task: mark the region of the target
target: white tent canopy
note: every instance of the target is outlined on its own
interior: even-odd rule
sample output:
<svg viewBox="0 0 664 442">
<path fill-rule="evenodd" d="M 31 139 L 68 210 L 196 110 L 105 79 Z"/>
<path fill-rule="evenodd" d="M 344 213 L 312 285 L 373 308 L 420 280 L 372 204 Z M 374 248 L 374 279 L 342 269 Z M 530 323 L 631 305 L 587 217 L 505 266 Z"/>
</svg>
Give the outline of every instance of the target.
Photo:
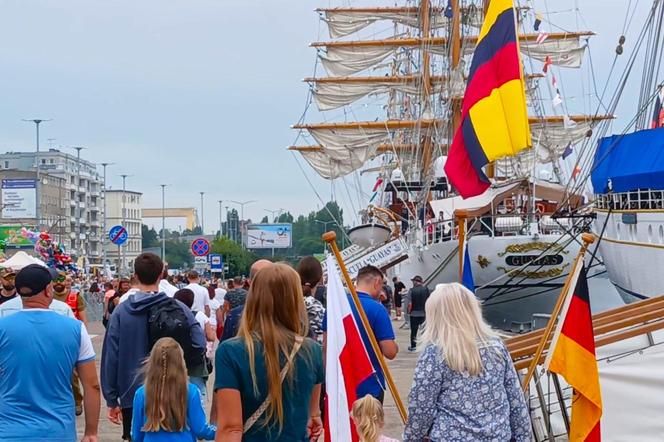
<svg viewBox="0 0 664 442">
<path fill-rule="evenodd" d="M 512 190 L 521 184 L 518 182 L 496 187 L 491 187 L 481 195 L 465 199 L 459 196 L 437 200 L 433 200 L 429 203 L 435 215 L 443 211 L 446 219 L 453 218 L 455 209 L 465 209 L 470 211 L 489 206 L 498 195 Z"/>
<path fill-rule="evenodd" d="M 29 255 L 23 251 L 19 251 L 10 258 L 0 264 L 0 268 L 8 268 L 13 270 L 18 271 L 29 265 L 34 264 L 38 264 L 46 268 L 46 264 L 42 261 Z"/>
</svg>

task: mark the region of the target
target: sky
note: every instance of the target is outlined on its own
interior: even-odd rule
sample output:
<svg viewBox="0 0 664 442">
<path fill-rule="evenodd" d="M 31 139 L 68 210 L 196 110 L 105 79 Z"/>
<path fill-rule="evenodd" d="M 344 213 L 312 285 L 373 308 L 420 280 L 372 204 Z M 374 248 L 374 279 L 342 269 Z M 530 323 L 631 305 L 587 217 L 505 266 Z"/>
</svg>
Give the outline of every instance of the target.
<svg viewBox="0 0 664 442">
<path fill-rule="evenodd" d="M 67 146 L 84 146 L 83 157 L 92 161 L 116 163 L 108 168 L 108 187 L 121 187 L 120 174 L 128 174 L 127 187 L 144 193 L 144 207 L 161 207 L 161 183 L 168 184 L 165 204 L 169 207 L 199 207 L 201 190 L 205 192 L 205 230 L 219 224 L 218 200 L 259 200 L 245 207 L 245 216 L 259 221 L 270 210 L 283 208 L 297 214 L 317 209 L 332 193 L 330 184 L 306 168 L 313 190 L 287 148 L 293 141 L 296 133 L 289 127 L 301 117 L 308 91 L 301 79 L 312 74 L 316 53 L 307 43 L 327 38 L 313 9 L 318 6 L 343 5 L 348 1 L 272 0 L 1 0 L 0 7 L 0 89 L 0 152 L 34 150 L 34 125 L 20 121 L 24 118 L 54 119 L 42 125 L 42 146 L 52 145 L 67 151 Z M 591 41 L 594 67 L 600 82 L 609 68 L 625 14 L 625 0 L 551 0 L 534 2 L 539 6 L 562 11 L 550 17 L 569 29 L 590 28 L 599 34 Z M 583 21 L 575 23 L 578 16 L 568 11 L 578 3 Z M 643 0 L 634 19 L 635 23 L 646 14 Z M 393 4 L 388 1 L 372 0 L 352 5 Z M 358 205 L 340 201 L 348 213 Z"/>
</svg>

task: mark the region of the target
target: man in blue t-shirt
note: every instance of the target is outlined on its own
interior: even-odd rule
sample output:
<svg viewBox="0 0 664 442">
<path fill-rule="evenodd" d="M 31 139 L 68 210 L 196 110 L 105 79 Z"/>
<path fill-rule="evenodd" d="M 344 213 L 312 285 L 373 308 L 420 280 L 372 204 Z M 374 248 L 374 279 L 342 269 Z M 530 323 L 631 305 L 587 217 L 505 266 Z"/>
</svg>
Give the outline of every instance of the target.
<svg viewBox="0 0 664 442">
<path fill-rule="evenodd" d="M 16 289 L 22 300 L 24 309 L 0 320 L 0 432 L 0 439 L 5 442 L 45 441 L 58 442 L 74 442 L 76 438 L 75 406 L 71 388 L 71 374 L 76 367 L 84 389 L 85 431 L 81 442 L 96 442 L 100 409 L 100 389 L 94 360 L 95 355 L 91 340 L 83 323 L 48 309 L 53 299 L 52 272 L 40 265 L 34 264 L 24 268 L 16 276 Z"/>
<path fill-rule="evenodd" d="M 370 265 L 360 269 L 356 278 L 356 286 L 360 303 L 365 313 L 377 342 L 384 357 L 390 360 L 395 359 L 399 350 L 395 339 L 395 335 L 389 315 L 386 309 L 378 300 L 383 287 L 384 274 L 379 269 Z M 348 296 L 353 314 L 376 374 L 372 376 L 359 385 L 356 392 L 358 399 L 368 394 L 378 399 L 382 402 L 384 398 L 385 384 L 385 379 L 376 355 L 372 348 L 368 334 L 362 325 L 361 319 L 350 294 Z M 322 330 L 327 331 L 327 319 L 325 316 Z"/>
</svg>

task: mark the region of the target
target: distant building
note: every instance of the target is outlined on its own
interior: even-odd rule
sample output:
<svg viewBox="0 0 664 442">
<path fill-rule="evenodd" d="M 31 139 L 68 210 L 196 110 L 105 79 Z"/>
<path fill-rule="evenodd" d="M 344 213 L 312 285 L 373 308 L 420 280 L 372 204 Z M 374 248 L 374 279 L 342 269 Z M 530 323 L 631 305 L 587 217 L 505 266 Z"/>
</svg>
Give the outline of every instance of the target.
<svg viewBox="0 0 664 442">
<path fill-rule="evenodd" d="M 106 190 L 107 228 L 110 230 L 113 226 L 120 225 L 124 225 L 128 233 L 128 240 L 120 249 L 120 255 L 118 255 L 118 247 L 107 241 L 106 251 L 108 261 L 113 264 L 119 265 L 121 270 L 127 270 L 133 268 L 133 262 L 142 252 L 142 193 L 128 190 Z"/>
<path fill-rule="evenodd" d="M 2 225 L 19 225 L 34 229 L 37 225 L 36 212 L 36 207 L 38 203 L 41 210 L 41 222 L 43 229 L 51 233 L 56 240 L 67 245 L 70 244 L 69 232 L 67 228 L 69 224 L 69 206 L 68 197 L 69 193 L 65 179 L 54 175 L 41 174 L 40 179 L 42 183 L 41 187 L 40 202 L 36 201 L 36 171 L 6 170 L 2 169 L 0 173 L 0 208 L 0 221 Z"/>
<path fill-rule="evenodd" d="M 104 235 L 102 231 L 103 209 L 102 191 L 103 181 L 94 163 L 83 159 L 78 160 L 77 156 L 54 149 L 50 149 L 39 153 L 39 174 L 46 177 L 46 182 L 42 181 L 43 194 L 40 204 L 42 218 L 39 223 L 43 228 L 50 229 L 57 223 L 54 231 L 70 254 L 74 256 L 86 255 L 89 259 L 89 263 L 101 263 L 102 253 L 102 239 Z M 27 172 L 30 177 L 36 177 L 36 162 L 37 157 L 35 152 L 8 152 L 0 155 L 0 173 L 15 173 L 17 177 Z M 36 218 L 21 220 L 27 224 L 38 225 Z M 60 204 L 53 202 L 57 193 Z M 2 223 L 13 221 L 2 219 Z"/>
<path fill-rule="evenodd" d="M 225 230 L 224 235 L 230 239 L 235 242 L 240 243 L 242 239 L 240 226 L 240 222 L 238 212 L 236 209 L 227 210 L 227 219 L 225 225 L 224 224 Z"/>
</svg>

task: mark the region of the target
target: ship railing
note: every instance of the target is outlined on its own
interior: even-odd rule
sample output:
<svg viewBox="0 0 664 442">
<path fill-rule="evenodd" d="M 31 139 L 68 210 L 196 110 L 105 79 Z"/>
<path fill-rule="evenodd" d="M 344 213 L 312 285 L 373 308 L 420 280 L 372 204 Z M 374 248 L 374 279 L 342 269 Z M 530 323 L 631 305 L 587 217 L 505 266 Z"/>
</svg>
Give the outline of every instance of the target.
<svg viewBox="0 0 664 442">
<path fill-rule="evenodd" d="M 595 205 L 597 209 L 604 210 L 659 210 L 664 209 L 664 191 L 660 190 L 646 189 L 641 189 L 636 191 L 602 194 L 595 194 Z"/>
</svg>

